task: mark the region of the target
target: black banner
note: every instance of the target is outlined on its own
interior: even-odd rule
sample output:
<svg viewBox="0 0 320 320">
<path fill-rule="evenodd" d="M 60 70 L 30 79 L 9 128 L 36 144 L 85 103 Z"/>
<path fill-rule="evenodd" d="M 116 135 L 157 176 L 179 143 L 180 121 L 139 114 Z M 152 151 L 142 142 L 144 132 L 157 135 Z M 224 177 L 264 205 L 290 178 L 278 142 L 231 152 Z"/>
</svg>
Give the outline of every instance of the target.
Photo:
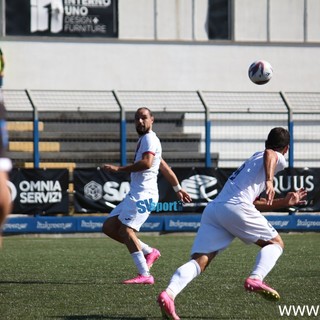
<svg viewBox="0 0 320 320">
<path fill-rule="evenodd" d="M 6 0 L 6 35 L 15 35 L 26 36 L 35 35 L 42 36 L 85 37 L 110 37 L 114 38 L 118 37 L 118 0 L 18 0 Z"/>
<path fill-rule="evenodd" d="M 171 186 L 161 174 L 159 174 L 158 182 L 159 192 L 159 203 L 163 205 L 157 207 L 158 212 L 169 211 L 165 208 L 174 209 L 170 211 L 198 212 L 202 212 L 207 203 L 215 198 L 220 191 L 230 175 L 236 169 L 194 168 L 173 168 L 183 188 L 191 195 L 193 200 L 191 204 L 186 204 L 182 206 L 174 206 L 177 200 L 176 195 Z M 97 212 L 110 212 L 125 196 L 129 191 L 130 187 L 129 182 L 129 175 L 116 173 L 108 173 L 102 170 L 90 169 L 77 169 L 74 171 L 75 199 L 75 211 L 84 213 Z M 297 210 L 304 212 L 320 211 L 320 168 L 315 169 L 287 169 L 277 174 L 274 180 L 276 194 L 276 198 L 285 196 L 287 192 L 304 188 L 309 192 L 304 206 L 290 208 L 290 212 Z M 283 210 L 288 212 L 288 208 Z"/>
<path fill-rule="evenodd" d="M 44 214 L 69 213 L 68 185 L 69 181 L 69 173 L 67 169 L 13 169 L 10 174 L 10 185 L 13 201 L 13 214 Z"/>
<path fill-rule="evenodd" d="M 94 212 L 109 213 L 116 205 L 122 201 L 130 189 L 130 175 L 123 173 L 110 173 L 99 169 L 74 169 L 74 188 L 75 192 L 74 197 L 74 202 L 75 212 L 80 213 L 90 213 Z"/>
</svg>

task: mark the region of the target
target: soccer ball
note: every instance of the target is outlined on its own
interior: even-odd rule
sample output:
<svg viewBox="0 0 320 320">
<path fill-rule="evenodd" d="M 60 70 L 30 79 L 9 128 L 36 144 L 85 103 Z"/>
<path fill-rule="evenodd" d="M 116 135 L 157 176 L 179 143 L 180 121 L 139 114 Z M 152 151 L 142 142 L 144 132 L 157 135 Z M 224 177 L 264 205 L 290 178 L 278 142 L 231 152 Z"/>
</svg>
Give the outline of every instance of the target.
<svg viewBox="0 0 320 320">
<path fill-rule="evenodd" d="M 273 74 L 273 70 L 271 65 L 269 62 L 262 60 L 257 60 L 251 64 L 248 71 L 248 75 L 251 81 L 257 85 L 261 85 L 265 84 L 271 80 Z"/>
</svg>

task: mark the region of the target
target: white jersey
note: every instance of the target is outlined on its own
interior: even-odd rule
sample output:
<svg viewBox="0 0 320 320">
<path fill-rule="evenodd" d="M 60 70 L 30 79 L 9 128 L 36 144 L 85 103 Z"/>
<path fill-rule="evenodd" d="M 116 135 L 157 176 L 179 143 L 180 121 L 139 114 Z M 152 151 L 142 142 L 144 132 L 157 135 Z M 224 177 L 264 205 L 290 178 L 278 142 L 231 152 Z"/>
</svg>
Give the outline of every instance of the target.
<svg viewBox="0 0 320 320">
<path fill-rule="evenodd" d="M 162 152 L 161 144 L 159 139 L 153 130 L 148 132 L 148 133 L 140 137 L 138 141 L 135 156 L 134 162 L 140 161 L 145 153 L 150 153 L 154 155 L 154 159 L 151 168 L 143 171 L 137 172 L 132 172 L 131 175 L 130 193 L 135 194 L 143 192 L 148 192 L 154 194 L 158 194 L 158 187 L 157 180 L 161 158 Z"/>
<path fill-rule="evenodd" d="M 265 189 L 265 180 L 264 155 L 264 151 L 256 153 L 246 161 L 229 177 L 222 190 L 213 202 L 225 202 L 234 204 L 243 203 L 253 205 L 253 203 L 256 199 Z M 275 170 L 275 174 L 284 169 L 286 165 L 286 161 L 282 153 L 276 152 L 277 156 L 277 161 Z"/>
</svg>

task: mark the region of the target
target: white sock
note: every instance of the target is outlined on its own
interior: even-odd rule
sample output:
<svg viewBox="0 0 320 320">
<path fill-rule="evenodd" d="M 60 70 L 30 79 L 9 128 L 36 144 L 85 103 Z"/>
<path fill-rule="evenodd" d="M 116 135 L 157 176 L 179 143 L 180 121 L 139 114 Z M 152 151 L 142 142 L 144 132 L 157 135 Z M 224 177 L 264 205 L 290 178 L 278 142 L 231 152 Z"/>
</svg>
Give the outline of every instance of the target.
<svg viewBox="0 0 320 320">
<path fill-rule="evenodd" d="M 173 275 L 167 288 L 166 291 L 170 297 L 174 300 L 177 295 L 195 278 L 199 275 L 200 275 L 201 271 L 199 264 L 194 260 L 190 260 L 190 261 L 178 268 Z"/>
<path fill-rule="evenodd" d="M 150 275 L 148 265 L 147 267 L 146 260 L 142 251 L 136 251 L 138 252 L 131 253 L 131 255 L 140 275 L 148 276 Z"/>
<path fill-rule="evenodd" d="M 143 242 L 139 239 L 139 243 L 140 243 L 143 254 L 146 255 L 152 252 L 153 248 L 151 247 L 147 244 Z"/>
<path fill-rule="evenodd" d="M 269 244 L 271 245 L 267 245 L 260 250 L 256 258 L 255 266 L 254 267 L 252 272 L 249 278 L 253 278 L 263 280 L 272 269 L 275 265 L 278 259 L 281 255 L 283 251 L 282 247 L 280 245 L 276 244 Z"/>
</svg>

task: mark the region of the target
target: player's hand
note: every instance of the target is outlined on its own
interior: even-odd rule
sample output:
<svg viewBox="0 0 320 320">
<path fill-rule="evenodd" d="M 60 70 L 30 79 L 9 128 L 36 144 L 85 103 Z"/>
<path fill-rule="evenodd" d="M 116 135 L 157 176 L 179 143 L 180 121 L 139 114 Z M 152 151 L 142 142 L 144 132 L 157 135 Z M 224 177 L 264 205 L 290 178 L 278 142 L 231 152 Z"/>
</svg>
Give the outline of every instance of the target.
<svg viewBox="0 0 320 320">
<path fill-rule="evenodd" d="M 273 181 L 268 180 L 267 182 L 266 180 L 266 195 L 267 205 L 272 205 L 275 194 L 274 186 L 273 185 Z"/>
<path fill-rule="evenodd" d="M 190 195 L 183 189 L 182 189 L 177 192 L 177 194 L 178 198 L 184 203 L 188 203 L 192 202 L 192 199 Z"/>
<path fill-rule="evenodd" d="M 111 172 L 118 172 L 119 170 L 119 166 L 117 166 L 109 164 L 104 164 L 103 167 L 104 170 Z"/>
<path fill-rule="evenodd" d="M 285 196 L 285 200 L 288 206 L 290 206 L 301 205 L 305 203 L 305 200 L 303 200 L 307 195 L 307 191 L 303 188 L 302 188 L 295 192 L 290 192 Z"/>
</svg>

